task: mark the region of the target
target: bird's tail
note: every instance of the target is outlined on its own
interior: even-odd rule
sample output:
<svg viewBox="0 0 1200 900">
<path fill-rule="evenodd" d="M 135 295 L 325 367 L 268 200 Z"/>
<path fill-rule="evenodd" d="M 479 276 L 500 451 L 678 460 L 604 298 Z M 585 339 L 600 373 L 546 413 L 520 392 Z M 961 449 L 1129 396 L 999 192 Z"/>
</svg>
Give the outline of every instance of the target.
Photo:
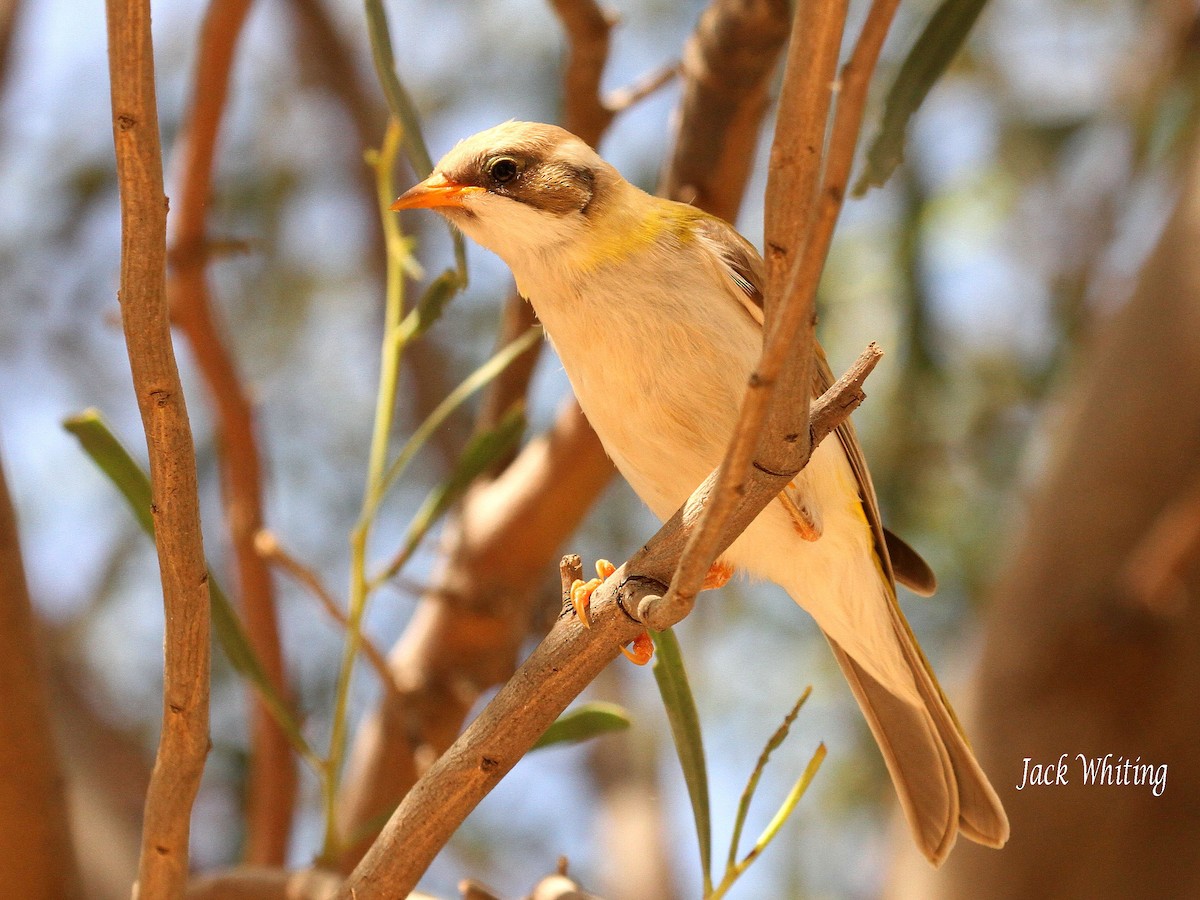
<svg viewBox="0 0 1200 900">
<path fill-rule="evenodd" d="M 879 745 L 916 844 L 935 867 L 940 865 L 950 852 L 960 832 L 970 840 L 991 847 L 1002 847 L 1009 835 L 1009 824 L 1001 803 L 973 753 L 950 706 L 898 608 L 892 623 L 922 701 L 919 705 L 887 689 L 828 635 L 827 639 Z"/>
</svg>

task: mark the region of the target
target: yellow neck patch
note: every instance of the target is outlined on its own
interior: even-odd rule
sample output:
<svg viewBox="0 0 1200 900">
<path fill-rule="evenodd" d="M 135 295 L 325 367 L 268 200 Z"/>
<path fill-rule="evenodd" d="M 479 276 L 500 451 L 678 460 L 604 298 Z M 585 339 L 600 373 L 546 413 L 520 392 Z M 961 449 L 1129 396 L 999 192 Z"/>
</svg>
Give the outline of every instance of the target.
<svg viewBox="0 0 1200 900">
<path fill-rule="evenodd" d="M 648 202 L 629 212 L 619 212 L 609 209 L 594 218 L 586 241 L 582 242 L 574 260 L 579 272 L 587 273 L 625 260 L 666 238 L 673 238 L 675 242 L 682 244 L 694 239 L 693 225 L 695 221 L 704 215 L 701 211 L 685 205 L 648 197 Z"/>
</svg>

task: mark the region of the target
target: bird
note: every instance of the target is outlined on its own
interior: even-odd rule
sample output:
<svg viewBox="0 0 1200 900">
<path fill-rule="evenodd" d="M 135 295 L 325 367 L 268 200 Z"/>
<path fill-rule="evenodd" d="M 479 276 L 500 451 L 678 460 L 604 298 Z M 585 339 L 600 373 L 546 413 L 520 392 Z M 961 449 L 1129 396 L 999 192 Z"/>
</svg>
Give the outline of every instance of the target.
<svg viewBox="0 0 1200 900">
<path fill-rule="evenodd" d="M 728 223 L 687 204 L 654 196 L 633 185 L 580 138 L 557 126 L 511 120 L 462 140 L 440 160 L 429 176 L 398 197 L 391 210 L 432 209 L 509 266 L 520 294 L 530 302 L 587 418 L 617 469 L 658 518 L 667 520 L 719 464 L 736 426 L 741 403 L 763 344 L 764 265 L 758 251 Z M 943 863 L 960 834 L 980 844 L 1000 848 L 1010 833 L 1005 811 L 897 603 L 895 580 L 925 595 L 936 589 L 936 578 L 918 553 L 882 526 L 872 481 L 850 420 L 813 450 L 808 464 L 727 549 L 718 563 L 781 585 L 823 632 L 880 748 L 915 843 L 934 867 Z M 815 361 L 814 397 L 834 383 L 829 363 L 818 344 Z"/>
</svg>

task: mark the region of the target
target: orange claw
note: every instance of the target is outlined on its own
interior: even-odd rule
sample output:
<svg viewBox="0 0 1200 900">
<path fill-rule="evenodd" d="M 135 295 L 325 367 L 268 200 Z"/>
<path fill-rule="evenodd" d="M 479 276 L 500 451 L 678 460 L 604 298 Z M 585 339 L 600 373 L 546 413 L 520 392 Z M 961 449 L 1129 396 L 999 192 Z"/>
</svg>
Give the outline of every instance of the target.
<svg viewBox="0 0 1200 900">
<path fill-rule="evenodd" d="M 630 661 L 637 665 L 642 666 L 649 662 L 653 655 L 654 649 L 653 641 L 648 633 L 643 632 L 632 641 L 632 649 L 622 646 L 621 651 Z"/>
<path fill-rule="evenodd" d="M 610 576 L 617 570 L 608 560 L 600 559 L 596 562 L 597 577 L 585 582 L 578 578 L 572 583 L 570 591 L 570 600 L 577 616 L 585 627 L 590 627 L 590 621 L 588 613 L 592 593 Z"/>
</svg>

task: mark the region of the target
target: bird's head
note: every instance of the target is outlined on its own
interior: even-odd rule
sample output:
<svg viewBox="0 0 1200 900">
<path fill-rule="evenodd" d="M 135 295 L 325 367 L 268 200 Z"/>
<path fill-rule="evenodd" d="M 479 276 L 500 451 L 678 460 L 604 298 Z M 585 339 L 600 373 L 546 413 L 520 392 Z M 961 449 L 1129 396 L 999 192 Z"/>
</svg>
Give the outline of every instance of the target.
<svg viewBox="0 0 1200 900">
<path fill-rule="evenodd" d="M 549 257 L 559 249 L 585 243 L 599 218 L 604 216 L 623 187 L 632 187 L 586 143 L 559 127 L 538 123 L 507 122 L 463 140 L 441 159 L 430 176 L 399 197 L 390 209 L 433 208 L 478 243 L 494 252 L 512 266 L 529 257 Z"/>
</svg>

